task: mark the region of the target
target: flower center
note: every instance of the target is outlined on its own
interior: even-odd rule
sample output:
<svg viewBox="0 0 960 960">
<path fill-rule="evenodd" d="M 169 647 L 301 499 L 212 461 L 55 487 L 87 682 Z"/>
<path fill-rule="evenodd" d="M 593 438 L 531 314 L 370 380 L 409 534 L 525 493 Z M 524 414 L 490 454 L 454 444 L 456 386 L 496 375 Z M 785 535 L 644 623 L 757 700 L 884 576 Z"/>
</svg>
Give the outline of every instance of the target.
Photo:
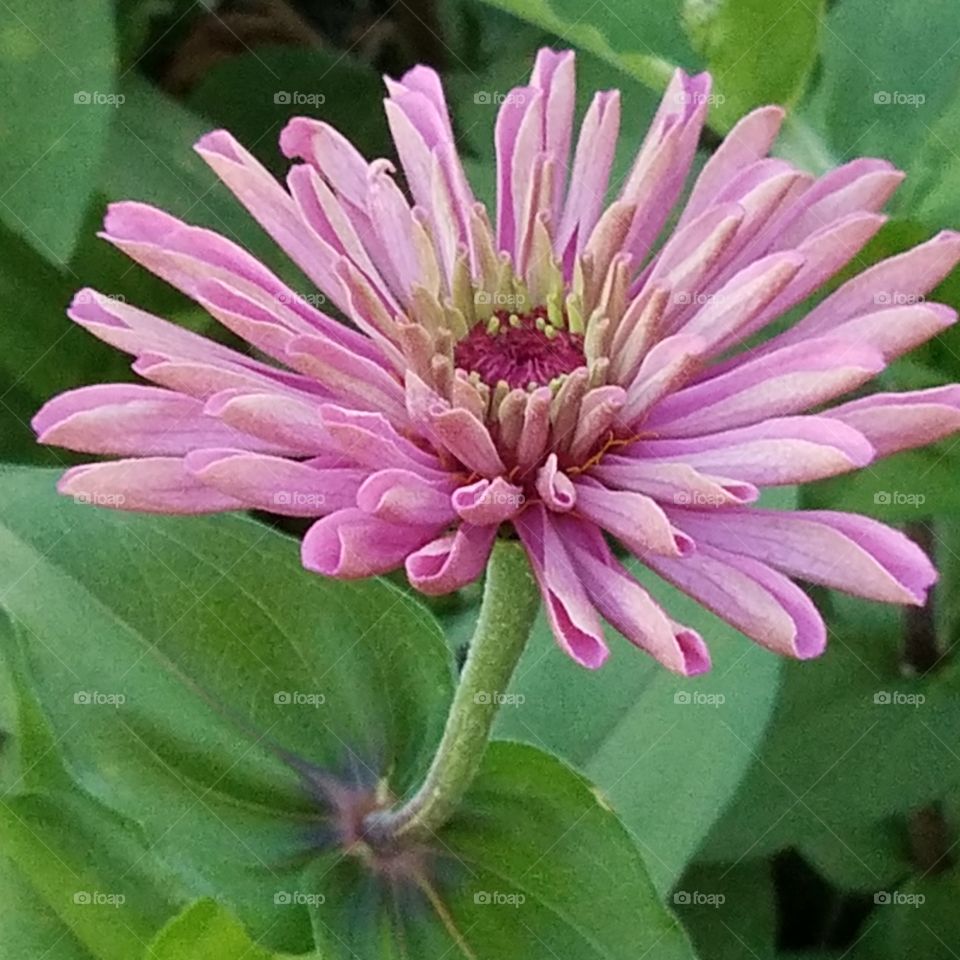
<svg viewBox="0 0 960 960">
<path fill-rule="evenodd" d="M 469 373 L 474 372 L 491 387 L 503 380 L 511 388 L 523 389 L 546 384 L 585 365 L 582 336 L 549 324 L 546 307 L 539 307 L 530 312 L 519 316 L 504 310 L 496 311 L 487 323 L 475 326 L 455 346 L 455 366 Z"/>
</svg>

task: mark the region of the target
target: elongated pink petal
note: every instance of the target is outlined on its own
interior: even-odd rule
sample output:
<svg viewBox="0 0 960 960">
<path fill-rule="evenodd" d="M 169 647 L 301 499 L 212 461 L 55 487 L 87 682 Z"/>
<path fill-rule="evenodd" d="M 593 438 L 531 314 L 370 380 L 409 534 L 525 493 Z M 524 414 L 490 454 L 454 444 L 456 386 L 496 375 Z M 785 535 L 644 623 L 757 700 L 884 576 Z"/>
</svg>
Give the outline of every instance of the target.
<svg viewBox="0 0 960 960">
<path fill-rule="evenodd" d="M 597 529 L 579 522 L 561 521 L 560 527 L 588 594 L 602 616 L 628 639 L 673 672 L 686 676 L 694 676 L 708 671 L 711 666 L 709 652 L 701 637 L 691 629 L 674 624 L 662 609 L 615 558 Z"/>
<path fill-rule="evenodd" d="M 952 385 L 911 392 L 876 394 L 835 407 L 827 411 L 827 415 L 856 429 L 868 439 L 881 457 L 900 451 L 931 444 L 960 431 L 960 385 Z"/>
<path fill-rule="evenodd" d="M 357 492 L 364 478 L 363 472 L 355 469 L 318 469 L 301 462 L 234 449 L 221 448 L 198 450 L 187 455 L 184 462 L 188 472 L 206 485 L 245 504 L 249 508 L 287 516 L 316 517 L 354 506 Z"/>
<path fill-rule="evenodd" d="M 200 514 L 246 509 L 241 501 L 204 484 L 188 471 L 181 457 L 142 457 L 74 467 L 64 473 L 58 485 L 59 492 L 72 497 L 78 502 L 120 510 L 166 514 Z"/>
<path fill-rule="evenodd" d="M 782 108 L 775 106 L 766 106 L 758 109 L 740 119 L 708 161 L 698 177 L 678 224 L 678 230 L 703 213 L 736 174 L 754 162 L 766 156 L 778 134 L 785 114 Z"/>
<path fill-rule="evenodd" d="M 687 463 L 632 458 L 624 456 L 607 455 L 589 473 L 609 488 L 633 491 L 647 495 L 663 503 L 695 506 L 700 508 L 737 505 L 754 502 L 759 496 L 759 490 L 752 484 L 700 472 Z"/>
<path fill-rule="evenodd" d="M 908 251 L 874 265 L 843 285 L 783 335 L 783 342 L 792 342 L 818 335 L 827 334 L 839 324 L 858 315 L 871 312 L 883 306 L 908 304 L 920 299 L 944 279 L 960 260 L 960 232 L 943 231 L 929 241 Z"/>
<path fill-rule="evenodd" d="M 590 602 L 560 535 L 541 505 L 533 505 L 523 512 L 516 522 L 516 529 L 525 547 L 542 595 L 548 620 L 558 643 L 575 661 L 590 669 L 600 668 L 609 654 L 598 615 Z"/>
<path fill-rule="evenodd" d="M 806 594 L 788 579 L 761 562 L 704 544 L 691 556 L 680 559 L 649 555 L 643 558 L 655 571 L 757 643 L 778 654 L 804 659 L 819 656 L 826 647 L 826 628 L 817 610 Z"/>
<path fill-rule="evenodd" d="M 292 452 L 282 444 L 266 442 L 236 430 L 205 414 L 203 404 L 197 400 L 157 388 L 129 384 L 103 384 L 66 392 L 49 401 L 33 418 L 32 424 L 40 442 L 86 453 L 137 456 L 179 455 L 201 447 L 230 445 L 258 451 Z"/>
<path fill-rule="evenodd" d="M 577 515 L 603 528 L 619 539 L 631 550 L 638 553 L 650 551 L 669 556 L 685 556 L 695 549 L 693 541 L 681 531 L 673 528 L 662 508 L 647 496 L 631 491 L 607 489 L 595 481 L 584 479 L 575 483 Z"/>
<path fill-rule="evenodd" d="M 644 428 L 669 437 L 696 436 L 747 425 L 771 418 L 796 414 L 834 399 L 871 379 L 886 367 L 883 355 L 872 347 L 823 338 L 785 348 L 744 363 L 729 372 L 678 391 L 662 400 L 644 420 Z"/>
<path fill-rule="evenodd" d="M 874 459 L 875 449 L 863 434 L 839 420 L 822 416 L 773 418 L 763 423 L 697 438 L 676 440 L 645 440 L 625 449 L 625 453 L 659 462 L 674 462 L 681 460 L 699 471 L 727 477 L 759 486 L 801 483 L 841 474 L 866 465 Z"/>
<path fill-rule="evenodd" d="M 927 590 L 936 579 L 936 573 L 922 551 L 907 537 L 870 519 L 823 511 L 781 512 L 755 509 L 705 513 L 688 510 L 670 512 L 676 523 L 695 538 L 698 544 L 708 543 L 735 553 L 762 561 L 789 575 L 878 601 L 893 603 L 924 604 Z"/>
</svg>

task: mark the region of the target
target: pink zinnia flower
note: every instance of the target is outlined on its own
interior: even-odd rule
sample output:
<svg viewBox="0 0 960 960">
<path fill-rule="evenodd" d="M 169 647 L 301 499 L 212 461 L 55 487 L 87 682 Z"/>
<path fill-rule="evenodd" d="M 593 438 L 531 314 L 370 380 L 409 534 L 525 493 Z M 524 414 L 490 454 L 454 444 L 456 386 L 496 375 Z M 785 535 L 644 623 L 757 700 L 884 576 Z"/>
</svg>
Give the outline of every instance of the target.
<svg viewBox="0 0 960 960">
<path fill-rule="evenodd" d="M 62 493 L 130 510 L 183 514 L 255 509 L 316 518 L 301 547 L 305 567 L 333 578 L 367 577 L 405 565 L 411 584 L 428 595 L 455 590 L 481 575 L 497 532 L 511 526 L 525 544 L 558 644 L 586 667 L 598 667 L 608 656 L 600 616 L 671 670 L 691 675 L 709 668 L 708 650 L 696 632 L 673 621 L 615 557 L 604 534 L 765 648 L 804 659 L 824 650 L 825 627 L 816 609 L 791 576 L 880 601 L 921 604 L 936 575 L 926 556 L 903 535 L 865 517 L 825 511 L 780 512 L 752 507 L 760 487 L 802 483 L 854 470 L 895 451 L 930 443 L 960 428 L 960 387 L 875 395 L 821 409 L 878 374 L 889 361 L 955 322 L 954 310 L 921 300 L 960 260 L 960 234 L 948 232 L 864 271 L 823 300 L 793 327 L 751 348 L 750 339 L 811 294 L 857 254 L 885 221 L 879 212 L 903 176 L 884 160 L 858 159 L 817 179 L 768 154 L 784 114 L 773 105 L 746 115 L 706 164 L 668 237 L 657 242 L 683 190 L 705 118 L 711 78 L 676 73 L 624 185 L 604 204 L 620 118 L 617 92 L 596 94 L 571 155 L 574 105 L 574 54 L 542 50 L 529 83 L 506 98 L 496 123 L 497 197 L 495 228 L 465 178 L 438 76 L 423 66 L 388 84 L 386 110 L 410 196 L 399 187 L 389 160 L 369 161 L 328 124 L 298 117 L 282 133 L 281 148 L 295 163 L 284 188 L 224 130 L 205 135 L 196 149 L 273 239 L 353 325 L 330 318 L 226 238 L 136 202 L 111 206 L 102 236 L 190 297 L 275 364 L 252 358 L 89 289 L 77 295 L 69 316 L 101 339 L 135 356 L 133 369 L 154 386 L 114 384 L 77 389 L 49 401 L 34 420 L 41 442 L 121 459 L 70 469 L 60 483 Z"/>
</svg>

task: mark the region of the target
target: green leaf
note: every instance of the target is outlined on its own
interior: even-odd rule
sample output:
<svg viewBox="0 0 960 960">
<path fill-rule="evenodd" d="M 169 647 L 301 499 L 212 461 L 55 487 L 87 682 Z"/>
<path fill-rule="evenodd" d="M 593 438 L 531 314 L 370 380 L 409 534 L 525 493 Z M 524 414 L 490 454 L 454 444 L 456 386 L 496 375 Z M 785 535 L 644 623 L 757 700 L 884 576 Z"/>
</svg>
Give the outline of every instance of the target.
<svg viewBox="0 0 960 960">
<path fill-rule="evenodd" d="M 193 904 L 168 923 L 146 950 L 143 960 L 284 960 L 279 955 L 266 950 L 253 942 L 241 924 L 221 905 L 211 900 L 202 900 Z M 315 955 L 300 955 L 300 960 L 311 960 Z"/>
<path fill-rule="evenodd" d="M 48 259 L 63 265 L 71 253 L 98 170 L 109 126 L 119 107 L 114 93 L 115 43 L 112 7 L 108 0 L 6 0 L 0 30 L 0 84 L 4 97 L 3 119 L 0 123 L 0 218 Z"/>
<path fill-rule="evenodd" d="M 711 118 L 720 129 L 729 129 L 741 115 L 758 106 L 770 103 L 792 105 L 802 93 L 817 55 L 820 25 L 826 0 L 785 5 L 773 4 L 766 0 L 687 0 L 684 12 L 691 38 L 714 76 L 716 104 Z"/>
<path fill-rule="evenodd" d="M 645 955 L 662 960 L 692 960 L 693 954 L 680 927 L 661 905 L 627 831 L 584 779 L 551 757 L 525 745 L 493 742 L 460 814 L 440 833 L 435 874 L 423 873 L 420 894 L 397 887 L 380 901 L 353 860 L 316 864 L 304 879 L 318 902 L 311 908 L 318 941 L 329 960 L 450 956 L 486 960 L 519 956 L 530 959 L 632 960 Z"/>
<path fill-rule="evenodd" d="M 0 247 L 4 251 L 0 263 L 0 414 L 4 421 L 0 437 L 0 458 L 55 463 L 73 462 L 68 453 L 38 447 L 29 420 L 43 402 L 57 392 L 116 375 L 121 380 L 129 360 L 97 340 L 68 320 L 65 310 L 79 282 L 58 270 L 12 233 L 0 226 Z"/>
<path fill-rule="evenodd" d="M 295 281 L 295 288 L 308 292 L 313 288 L 266 235 L 251 216 L 193 150 L 196 140 L 215 126 L 132 73 L 124 79 L 121 89 L 125 102 L 114 123 L 99 183 L 102 193 L 110 200 L 136 200 L 151 203 L 189 223 L 210 228 L 222 234 L 256 256 L 286 279 Z"/>
<path fill-rule="evenodd" d="M 92 955 L 62 922 L 58 915 L 37 893 L 23 872 L 7 857 L 0 855 L 0 896 L 5 907 L 0 913 L 0 960 L 21 960 L 25 958 L 46 958 L 50 960 L 91 960 Z"/>
<path fill-rule="evenodd" d="M 875 864 L 858 852 L 856 842 L 844 847 L 844 837 L 860 825 L 907 812 L 940 796 L 960 782 L 960 770 L 954 745 L 960 736 L 960 708 L 955 671 L 949 669 L 924 680 L 905 677 L 898 666 L 903 614 L 894 608 L 831 594 L 827 610 L 831 636 L 828 650 L 820 660 L 786 664 L 780 699 L 758 756 L 702 851 L 707 859 L 735 862 L 810 841 L 837 844 L 836 858 L 854 860 L 854 866 L 878 883 L 886 874 L 883 858 Z"/>
<path fill-rule="evenodd" d="M 382 582 L 345 583 L 321 579 L 301 570 L 297 542 L 243 517 L 163 519 L 92 509 L 55 496 L 51 472 L 18 470 L 0 474 L 0 597 L 25 628 L 27 666 L 71 770 L 90 793 L 142 825 L 145 835 L 199 897 L 215 891 L 268 946 L 294 951 L 310 948 L 305 912 L 299 904 L 277 912 L 275 891 L 295 888 L 296 880 L 316 846 L 318 803 L 290 764 L 373 781 L 401 796 L 422 778 L 441 731 L 454 679 L 444 642 L 432 617 L 404 593 Z"/>
<path fill-rule="evenodd" d="M 876 155 L 890 159 L 911 174 L 895 206 L 901 214 L 914 215 L 921 211 L 927 221 L 941 226 L 945 219 L 957 219 L 956 191 L 949 186 L 960 176 L 960 162 L 950 144 L 958 122 L 957 91 L 960 80 L 960 49 L 953 45 L 960 26 L 960 8 L 951 0 L 932 0 L 921 9 L 912 4 L 891 4 L 880 17 L 874 0 L 847 0 L 832 5 L 823 30 L 822 82 L 811 103 L 811 116 L 835 154 L 845 159 L 853 155 Z M 921 205 L 922 194 L 939 194 Z"/>
<path fill-rule="evenodd" d="M 97 960 L 126 960 L 139 955 L 143 945 L 179 905 L 170 876 L 137 829 L 78 790 L 20 796 L 0 801 L 0 847 L 43 904 L 36 909 L 46 918 L 48 928 L 53 926 L 52 913 L 59 918 L 68 947 L 76 944 L 74 955 L 82 944 Z M 18 933 L 26 942 L 37 933 L 31 930 L 27 915 Z"/>
<path fill-rule="evenodd" d="M 674 62 L 694 66 L 697 60 L 680 25 L 681 0 L 664 0 L 656 5 L 625 0 L 612 0 L 586 8 L 575 0 L 484 0 L 489 4 L 512 14 L 562 38 L 564 44 L 584 49 L 654 89 L 663 88 L 671 75 Z"/>
<path fill-rule="evenodd" d="M 808 485 L 804 490 L 804 507 L 848 511 L 872 516 L 886 523 L 918 520 L 940 513 L 955 513 L 960 507 L 960 488 L 955 482 L 960 465 L 960 450 L 955 439 L 922 449 L 902 452 L 868 467 L 851 476 L 840 477 Z"/>
<path fill-rule="evenodd" d="M 766 960 L 774 957 L 777 928 L 777 912 L 771 865 L 763 860 L 735 865 L 695 865 L 685 873 L 672 899 L 677 915 L 690 935 L 699 955 L 710 960 Z"/>
<path fill-rule="evenodd" d="M 780 662 L 677 590 L 634 568 L 653 596 L 658 599 L 673 618 L 698 630 L 709 644 L 714 665 L 710 674 L 695 678 L 676 677 L 621 639 L 604 669 L 589 674 L 559 651 L 545 620 L 541 618 L 515 676 L 495 731 L 499 736 L 526 741 L 557 754 L 581 769 L 602 791 L 636 837 L 659 890 L 664 894 L 673 886 L 752 761 L 776 699 Z M 779 493 L 781 506 L 793 501 L 793 491 Z"/>
<path fill-rule="evenodd" d="M 898 890 L 879 890 L 874 897 L 874 911 L 865 922 L 865 933 L 850 953 L 850 960 L 899 960 L 906 957 L 916 957 L 925 960 L 955 960 L 957 944 L 960 940 L 960 914 L 957 910 L 957 902 L 960 895 L 960 872 L 954 869 L 942 875 L 911 880 Z"/>
<path fill-rule="evenodd" d="M 340 52 L 314 49 L 297 50 L 279 49 L 262 49 L 226 59 L 211 69 L 189 95 L 188 104 L 195 112 L 226 128 L 278 175 L 282 175 L 290 163 L 279 152 L 278 141 L 282 129 L 293 116 L 308 116 L 328 122 L 348 136 L 353 144 L 368 158 L 392 155 L 392 149 L 382 102 L 385 93 L 382 79 L 371 67 Z"/>
</svg>

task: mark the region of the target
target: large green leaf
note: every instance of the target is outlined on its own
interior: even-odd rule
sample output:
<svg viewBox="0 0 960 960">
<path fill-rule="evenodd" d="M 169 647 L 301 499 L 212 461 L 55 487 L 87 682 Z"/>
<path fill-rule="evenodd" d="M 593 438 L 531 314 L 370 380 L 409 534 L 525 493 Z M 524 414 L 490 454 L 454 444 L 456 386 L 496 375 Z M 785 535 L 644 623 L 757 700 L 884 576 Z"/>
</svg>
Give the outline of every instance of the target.
<svg viewBox="0 0 960 960">
<path fill-rule="evenodd" d="M 675 62 L 689 67 L 696 66 L 697 59 L 682 29 L 680 20 L 681 0 L 666 0 L 656 5 L 625 0 L 612 0 L 586 8 L 575 0 L 484 0 L 489 3 L 560 37 L 564 44 L 584 49 L 637 79 L 653 87 L 662 87 L 669 78 Z"/>
<path fill-rule="evenodd" d="M 0 855 L 0 896 L 5 907 L 0 913 L 0 960 L 21 960 L 25 958 L 46 958 L 50 960 L 92 960 L 92 956 L 63 923 L 53 909 L 41 899 L 23 872 L 5 856 Z"/>
<path fill-rule="evenodd" d="M 897 609 L 832 595 L 829 612 L 830 648 L 819 661 L 786 665 L 781 696 L 762 747 L 729 808 L 711 833 L 704 855 L 721 860 L 738 861 L 797 844 L 834 843 L 832 874 L 865 875 L 858 885 L 881 881 L 889 875 L 886 856 L 858 853 L 859 842 L 845 844 L 844 837 L 861 826 L 912 809 L 937 798 L 960 783 L 960 767 L 954 746 L 960 736 L 960 707 L 955 670 L 949 669 L 928 679 L 905 678 L 899 666 L 901 614 Z"/>
<path fill-rule="evenodd" d="M 317 805 L 291 766 L 294 761 L 347 777 L 385 782 L 399 796 L 420 780 L 440 733 L 452 684 L 450 661 L 431 616 L 404 593 L 381 582 L 343 583 L 319 579 L 301 570 L 296 542 L 245 518 L 164 519 L 118 514 L 77 505 L 54 494 L 51 472 L 16 470 L 0 477 L 0 597 L 24 627 L 28 668 L 72 772 L 92 794 L 141 824 L 147 837 L 178 870 L 196 896 L 214 892 L 234 907 L 255 934 L 281 949 L 302 950 L 310 946 L 304 909 L 298 903 L 278 912 L 273 895 L 293 884 L 315 844 Z"/>
<path fill-rule="evenodd" d="M 57 269 L 12 233 L 0 226 L 0 419 L 0 458 L 58 463 L 67 461 L 69 454 L 38 447 L 29 425 L 30 419 L 42 403 L 56 392 L 122 374 L 128 361 L 68 320 L 65 311 L 74 290 L 80 285 L 78 280 Z"/>
<path fill-rule="evenodd" d="M 880 17 L 874 0 L 845 0 L 832 6 L 823 31 L 822 82 L 811 104 L 811 115 L 834 156 L 845 159 L 853 155 L 878 155 L 892 160 L 911 173 L 896 209 L 907 216 L 922 213 L 926 221 L 938 225 L 957 218 L 957 192 L 949 185 L 960 182 L 960 161 L 950 144 L 958 125 L 957 91 L 960 80 L 960 50 L 954 44 L 960 24 L 960 7 L 951 0 L 932 0 L 921 7 L 908 3 L 890 4 Z"/>
<path fill-rule="evenodd" d="M 202 900 L 193 904 L 168 923 L 146 950 L 143 960 L 283 960 L 280 955 L 266 950 L 253 942 L 241 924 L 221 905 L 212 900 Z M 300 955 L 300 960 L 320 960 L 314 955 Z"/>
<path fill-rule="evenodd" d="M 823 0 L 782 5 L 763 0 L 687 0 L 685 7 L 688 28 L 709 69 L 714 74 L 716 103 L 712 116 L 714 123 L 722 129 L 730 128 L 741 115 L 754 107 L 769 103 L 792 105 L 801 95 L 817 55 L 820 25 L 825 5 Z"/>
<path fill-rule="evenodd" d="M 289 163 L 281 154 L 278 145 L 280 131 L 292 116 L 307 116 L 326 121 L 343 132 L 360 151 L 370 158 L 393 155 L 382 100 L 385 93 L 383 81 L 372 68 L 340 52 L 311 49 L 262 49 L 227 59 L 209 71 L 188 98 L 189 106 L 214 124 L 228 129 L 268 166 L 281 175 Z"/>
<path fill-rule="evenodd" d="M 318 939 L 330 960 L 462 957 L 475 960 L 523 957 L 532 960 L 633 960 L 644 955 L 663 960 L 691 960 L 693 954 L 680 927 L 662 906 L 629 835 L 590 784 L 555 759 L 527 745 L 492 743 L 481 771 L 457 817 L 440 834 L 435 871 L 421 874 L 421 896 L 398 883 L 392 897 L 376 898 L 354 860 L 316 864 L 305 879 L 317 902 L 312 908 Z"/>
<path fill-rule="evenodd" d="M 115 44 L 112 8 L 109 0 L 5 0 L 0 26 L 0 85 L 4 99 L 3 118 L 0 122 L 0 219 L 49 259 L 62 264 L 69 258 L 94 184 L 110 123 L 122 106 L 114 94 Z"/>
<path fill-rule="evenodd" d="M 960 914 L 956 908 L 960 894 L 960 874 L 955 868 L 940 876 L 931 876 L 912 880 L 898 890 L 883 890 L 875 892 L 873 913 L 865 920 L 865 931 L 850 954 L 850 960 L 898 960 L 916 957 L 925 960 L 955 960 L 957 946 L 960 941 Z"/>
<path fill-rule="evenodd" d="M 685 873 L 672 898 L 674 909 L 688 931 L 699 955 L 710 960 L 772 960 L 775 954 L 777 918 L 776 901 L 771 865 L 767 862 L 758 861 L 735 865 L 696 865 Z"/>
<path fill-rule="evenodd" d="M 194 143 L 214 125 L 131 73 L 124 80 L 121 90 L 125 98 L 124 109 L 113 126 L 105 160 L 100 175 L 100 188 L 109 200 L 137 200 L 151 203 L 188 222 L 213 229 L 247 249 L 287 278 L 300 280 L 301 276 L 239 203 L 193 150 Z"/>
<path fill-rule="evenodd" d="M 21 873 L 39 902 L 35 909 L 52 923 L 51 912 L 59 918 L 68 947 L 84 945 L 97 960 L 127 960 L 138 955 L 143 945 L 178 906 L 178 898 L 165 869 L 135 825 L 124 820 L 78 790 L 39 794 L 27 794 L 0 801 L 0 848 Z M 37 935 L 28 915 L 16 933 L 27 943 Z"/>
<path fill-rule="evenodd" d="M 596 783 L 636 837 L 659 890 L 664 894 L 672 887 L 738 785 L 757 748 L 776 699 L 780 660 L 755 645 L 678 591 L 643 571 L 639 576 L 675 619 L 699 630 L 710 646 L 714 664 L 710 674 L 693 679 L 676 677 L 622 640 L 614 645 L 610 662 L 594 674 L 585 671 L 560 652 L 544 619 L 540 619 L 509 691 L 512 696 L 499 714 L 497 735 L 533 743 L 570 761 Z M 782 491 L 777 502 L 783 507 L 793 502 L 793 491 Z"/>
</svg>

